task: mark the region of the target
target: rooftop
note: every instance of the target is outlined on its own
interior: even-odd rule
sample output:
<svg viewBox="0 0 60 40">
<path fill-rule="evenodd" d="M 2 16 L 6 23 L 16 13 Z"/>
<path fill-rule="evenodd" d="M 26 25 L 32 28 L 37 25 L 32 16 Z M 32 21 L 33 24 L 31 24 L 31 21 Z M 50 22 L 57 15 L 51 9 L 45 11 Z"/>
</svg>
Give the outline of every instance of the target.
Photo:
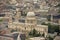
<svg viewBox="0 0 60 40">
<path fill-rule="evenodd" d="M 28 12 L 27 15 L 28 16 L 33 17 L 31 16 L 35 16 L 35 13 L 33 12 Z"/>
</svg>

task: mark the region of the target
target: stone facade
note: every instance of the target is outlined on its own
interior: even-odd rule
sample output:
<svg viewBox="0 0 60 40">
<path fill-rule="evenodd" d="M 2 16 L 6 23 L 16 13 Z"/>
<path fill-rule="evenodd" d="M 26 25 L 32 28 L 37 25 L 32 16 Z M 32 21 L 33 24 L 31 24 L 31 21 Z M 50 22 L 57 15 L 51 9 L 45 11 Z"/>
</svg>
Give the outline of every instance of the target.
<svg viewBox="0 0 60 40">
<path fill-rule="evenodd" d="M 19 31 L 27 31 L 28 32 L 34 29 L 35 29 L 40 32 L 43 33 L 45 33 L 45 38 L 47 36 L 48 30 L 48 26 L 43 25 L 39 24 L 38 26 L 37 21 L 37 20 L 34 12 L 28 12 L 24 20 L 25 20 L 25 23 L 19 22 L 18 19 L 19 21 L 19 16 L 18 14 L 20 13 L 18 11 L 17 14 L 15 14 L 18 15 L 18 17 L 17 15 L 16 17 L 16 21 L 14 22 L 13 23 L 12 19 L 10 15 L 9 23 L 8 27 L 12 29 L 17 29 Z M 21 19 L 21 16 L 20 17 Z"/>
</svg>

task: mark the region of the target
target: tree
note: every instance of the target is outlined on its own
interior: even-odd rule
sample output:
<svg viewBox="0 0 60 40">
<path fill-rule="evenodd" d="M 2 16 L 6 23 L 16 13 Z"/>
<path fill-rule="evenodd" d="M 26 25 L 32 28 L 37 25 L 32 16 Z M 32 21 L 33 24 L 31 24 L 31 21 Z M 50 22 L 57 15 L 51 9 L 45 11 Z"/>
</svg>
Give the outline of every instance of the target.
<svg viewBox="0 0 60 40">
<path fill-rule="evenodd" d="M 49 38 L 48 36 L 49 40 L 53 40 L 53 38 L 49 36 Z"/>
<path fill-rule="evenodd" d="M 48 21 L 51 21 L 51 15 L 48 15 L 47 18 Z"/>
<path fill-rule="evenodd" d="M 37 37 L 41 36 L 40 32 L 39 32 L 34 29 L 33 30 L 29 32 L 29 35 L 33 37 Z"/>
<path fill-rule="evenodd" d="M 5 27 L 8 28 L 8 25 Z"/>
<path fill-rule="evenodd" d="M 48 32 L 50 33 L 54 33 L 55 32 L 59 33 L 59 25 L 54 25 L 48 24 Z"/>
<path fill-rule="evenodd" d="M 17 30 L 12 29 L 11 32 L 16 32 Z"/>
<path fill-rule="evenodd" d="M 0 19 L 0 23 L 1 22 L 4 20 Z"/>
<path fill-rule="evenodd" d="M 34 28 L 33 31 L 33 36 L 36 36 L 37 32 Z"/>
<path fill-rule="evenodd" d="M 38 36 L 41 36 L 40 32 L 39 31 Z"/>
<path fill-rule="evenodd" d="M 44 21 L 41 25 L 47 25 Z"/>
<path fill-rule="evenodd" d="M 33 35 L 32 30 L 31 32 L 30 30 L 29 35 Z"/>
<path fill-rule="evenodd" d="M 43 32 L 42 36 L 44 37 L 45 34 Z"/>
</svg>

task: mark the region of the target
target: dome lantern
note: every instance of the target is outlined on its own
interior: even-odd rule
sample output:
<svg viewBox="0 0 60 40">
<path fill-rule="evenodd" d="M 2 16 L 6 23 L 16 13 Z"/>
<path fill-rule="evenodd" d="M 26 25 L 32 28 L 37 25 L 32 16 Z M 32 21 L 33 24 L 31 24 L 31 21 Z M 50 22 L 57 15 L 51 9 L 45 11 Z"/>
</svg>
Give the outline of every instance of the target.
<svg viewBox="0 0 60 40">
<path fill-rule="evenodd" d="M 35 15 L 35 13 L 33 12 L 28 12 L 27 15 L 29 17 L 34 17 Z"/>
</svg>

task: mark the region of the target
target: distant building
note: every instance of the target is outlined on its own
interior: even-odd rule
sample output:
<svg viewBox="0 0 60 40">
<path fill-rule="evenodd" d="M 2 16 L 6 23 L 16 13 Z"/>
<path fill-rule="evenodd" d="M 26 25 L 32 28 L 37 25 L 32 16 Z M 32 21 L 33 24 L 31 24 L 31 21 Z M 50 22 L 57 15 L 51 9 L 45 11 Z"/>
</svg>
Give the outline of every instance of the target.
<svg viewBox="0 0 60 40">
<path fill-rule="evenodd" d="M 0 40 L 14 40 L 13 37 L 5 35 L 0 35 Z"/>
<path fill-rule="evenodd" d="M 17 11 L 15 18 L 15 22 L 12 21 L 12 16 L 10 15 L 9 23 L 8 27 L 12 29 L 14 29 L 20 31 L 24 31 L 28 32 L 34 29 L 35 29 L 41 33 L 41 34 L 44 33 L 46 38 L 47 35 L 48 33 L 48 26 L 39 24 L 38 26 L 37 21 L 37 20 L 34 12 L 28 12 L 26 16 L 23 20 L 25 20 L 24 24 L 23 22 L 19 22 L 19 20 L 21 17 L 20 13 L 21 15 L 21 13 Z"/>
<path fill-rule="evenodd" d="M 4 35 L 0 34 L 0 40 L 25 40 L 26 39 L 26 35 L 24 33 L 16 32 L 12 32 L 14 33 L 6 34 Z"/>
<path fill-rule="evenodd" d="M 43 37 L 35 37 L 33 38 L 28 39 L 30 40 L 45 40 L 45 38 Z"/>
<path fill-rule="evenodd" d="M 20 33 L 16 33 L 12 34 L 6 34 L 4 35 L 0 34 L 0 40 L 17 40 L 18 34 Z"/>
<path fill-rule="evenodd" d="M 53 39 L 56 40 L 60 40 L 60 36 L 57 36 Z"/>
<path fill-rule="evenodd" d="M 8 17 L 0 17 L 0 34 L 6 34 L 10 33 L 10 30 L 8 28 Z"/>
<path fill-rule="evenodd" d="M 54 22 L 59 24 L 60 26 L 60 15 L 55 15 L 57 16 L 53 16 L 53 20 Z"/>
</svg>

